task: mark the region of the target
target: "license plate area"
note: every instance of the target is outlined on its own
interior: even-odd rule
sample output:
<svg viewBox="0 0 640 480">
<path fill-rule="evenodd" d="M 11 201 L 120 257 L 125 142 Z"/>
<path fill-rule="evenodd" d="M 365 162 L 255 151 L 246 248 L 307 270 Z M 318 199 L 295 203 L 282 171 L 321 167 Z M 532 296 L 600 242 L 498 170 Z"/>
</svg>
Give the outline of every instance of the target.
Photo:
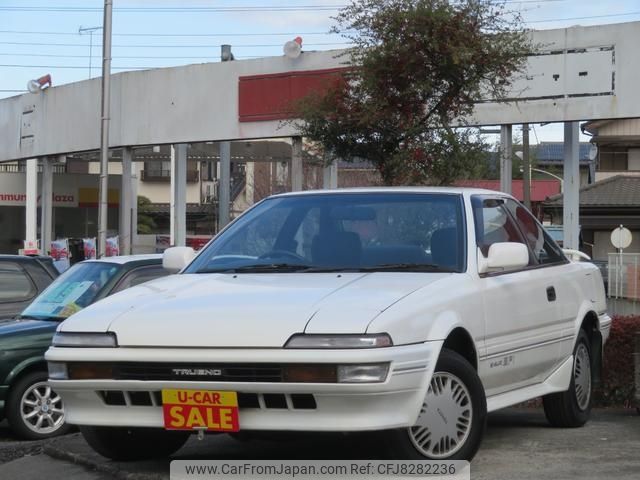
<svg viewBox="0 0 640 480">
<path fill-rule="evenodd" d="M 239 431 L 239 419 L 237 393 L 226 391 L 167 389 L 162 391 L 162 404 L 165 430 L 201 430 L 231 432 Z"/>
</svg>

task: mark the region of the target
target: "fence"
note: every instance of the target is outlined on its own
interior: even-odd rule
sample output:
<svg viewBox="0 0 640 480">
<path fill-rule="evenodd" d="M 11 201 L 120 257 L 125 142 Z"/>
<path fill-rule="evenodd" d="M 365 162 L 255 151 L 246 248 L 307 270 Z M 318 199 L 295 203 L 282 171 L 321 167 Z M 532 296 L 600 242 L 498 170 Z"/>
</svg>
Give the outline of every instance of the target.
<svg viewBox="0 0 640 480">
<path fill-rule="evenodd" d="M 636 301 L 640 300 L 640 254 L 636 253 L 609 253 L 607 284 L 608 282 L 608 296 L 611 298 L 624 298 Z"/>
</svg>

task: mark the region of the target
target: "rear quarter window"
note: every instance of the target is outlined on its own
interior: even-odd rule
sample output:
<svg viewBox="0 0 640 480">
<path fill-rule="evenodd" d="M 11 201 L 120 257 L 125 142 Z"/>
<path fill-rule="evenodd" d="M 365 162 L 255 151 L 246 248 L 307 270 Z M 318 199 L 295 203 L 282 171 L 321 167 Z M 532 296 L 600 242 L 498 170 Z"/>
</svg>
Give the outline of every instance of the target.
<svg viewBox="0 0 640 480">
<path fill-rule="evenodd" d="M 26 272 L 17 264 L 6 262 L 8 263 L 0 263 L 0 302 L 3 303 L 24 301 L 32 298 L 36 292 L 34 285 Z"/>
</svg>

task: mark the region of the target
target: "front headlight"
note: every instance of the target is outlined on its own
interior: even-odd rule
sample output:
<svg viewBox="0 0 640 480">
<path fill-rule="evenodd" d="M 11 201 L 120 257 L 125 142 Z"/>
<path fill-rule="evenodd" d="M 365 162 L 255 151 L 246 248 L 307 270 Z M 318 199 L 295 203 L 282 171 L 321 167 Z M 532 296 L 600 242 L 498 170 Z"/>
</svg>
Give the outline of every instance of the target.
<svg viewBox="0 0 640 480">
<path fill-rule="evenodd" d="M 58 332 L 53 336 L 52 346 L 57 347 L 86 347 L 90 348 L 101 347 L 117 347 L 116 335 L 110 332 L 106 333 L 95 333 L 73 332 Z"/>
<path fill-rule="evenodd" d="M 393 345 L 391 337 L 385 333 L 379 334 L 364 334 L 360 335 L 342 334 L 331 335 L 315 334 L 295 334 L 285 343 L 285 348 L 312 349 L 340 349 L 363 348 L 373 348 L 388 347 Z"/>
</svg>

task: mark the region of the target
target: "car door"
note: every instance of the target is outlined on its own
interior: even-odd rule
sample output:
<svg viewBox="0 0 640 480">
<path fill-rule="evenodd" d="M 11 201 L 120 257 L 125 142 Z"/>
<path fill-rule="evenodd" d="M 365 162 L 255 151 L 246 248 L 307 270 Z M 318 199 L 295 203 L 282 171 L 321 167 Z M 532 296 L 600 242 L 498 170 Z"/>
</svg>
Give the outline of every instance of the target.
<svg viewBox="0 0 640 480">
<path fill-rule="evenodd" d="M 584 271 L 578 264 L 568 262 L 561 248 L 530 212 L 520 203 L 512 199 L 506 199 L 505 204 L 517 223 L 537 261 L 538 268 L 542 268 L 544 272 L 549 278 L 553 278 L 553 291 L 559 323 L 563 329 L 560 335 L 560 362 L 569 357 L 573 352 L 575 332 L 575 323 L 585 292 L 592 292 L 593 289 L 585 288 L 585 284 L 590 285 L 594 280 L 593 275 Z"/>
<path fill-rule="evenodd" d="M 489 396 L 540 382 L 558 365 L 561 356 L 560 341 L 562 330 L 556 300 L 554 268 L 543 268 L 530 248 L 530 261 L 527 267 L 516 270 L 485 273 L 479 277 L 483 297 L 485 324 L 485 356 L 481 359 L 479 367 L 481 377 Z M 506 197 L 476 196 L 472 198 L 478 254 L 486 256 L 490 245 L 499 242 L 517 242 L 529 245 L 518 224 L 505 203 Z"/>
</svg>

